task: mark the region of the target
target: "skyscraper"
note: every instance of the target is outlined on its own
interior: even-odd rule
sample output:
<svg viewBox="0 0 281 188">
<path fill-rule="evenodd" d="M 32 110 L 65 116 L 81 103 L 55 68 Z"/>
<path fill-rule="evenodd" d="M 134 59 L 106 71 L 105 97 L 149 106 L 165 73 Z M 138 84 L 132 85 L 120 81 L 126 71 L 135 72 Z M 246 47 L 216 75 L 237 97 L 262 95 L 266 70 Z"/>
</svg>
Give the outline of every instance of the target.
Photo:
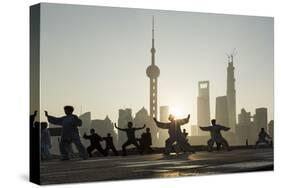
<svg viewBox="0 0 281 188">
<path fill-rule="evenodd" d="M 236 125 L 236 129 L 235 133 L 239 139 L 238 141 L 240 145 L 246 142 L 247 139 L 249 144 L 252 140 L 251 132 L 252 126 L 252 124 L 251 117 L 252 119 L 251 112 L 248 112 L 243 108 L 238 116 L 238 124 Z"/>
<path fill-rule="evenodd" d="M 236 94 L 235 85 L 234 70 L 235 68 L 233 64 L 233 54 L 228 57 L 227 77 L 227 102 L 228 120 L 228 125 L 231 129 L 231 131 L 235 132 L 236 120 Z"/>
<path fill-rule="evenodd" d="M 151 65 L 146 69 L 146 73 L 150 80 L 150 116 L 153 117 L 158 118 L 158 111 L 157 107 L 158 109 L 157 103 L 158 105 L 157 96 L 157 86 L 158 86 L 157 82 L 157 78 L 158 78 L 160 74 L 160 70 L 155 64 L 155 53 L 156 51 L 154 45 L 154 18 L 153 16 L 152 25 L 152 39 L 151 58 Z"/>
<path fill-rule="evenodd" d="M 258 132 L 259 132 L 261 128 L 262 128 L 266 129 L 264 130 L 267 131 L 268 118 L 267 117 L 267 108 L 256 108 L 256 113 L 254 117 L 254 123 L 256 127 Z"/>
<path fill-rule="evenodd" d="M 210 112 L 209 87 L 209 81 L 199 81 L 198 84 L 198 88 L 197 107 L 197 122 L 198 126 L 205 126 L 210 124 Z M 207 132 L 199 130 L 199 135 L 209 134 Z"/>
<path fill-rule="evenodd" d="M 216 97 L 216 117 L 217 123 L 222 125 L 225 126 L 229 127 L 228 122 L 228 113 L 227 100 L 227 96 L 218 96 L 220 97 Z"/>
<path fill-rule="evenodd" d="M 129 121 L 133 121 L 132 114 L 132 110 L 128 108 L 124 109 L 119 109 L 118 126 L 118 127 L 122 128 L 126 128 L 128 127 L 127 125 Z M 127 137 L 125 132 L 121 131 L 118 130 L 118 147 L 121 147 L 123 143 L 127 140 Z"/>
</svg>

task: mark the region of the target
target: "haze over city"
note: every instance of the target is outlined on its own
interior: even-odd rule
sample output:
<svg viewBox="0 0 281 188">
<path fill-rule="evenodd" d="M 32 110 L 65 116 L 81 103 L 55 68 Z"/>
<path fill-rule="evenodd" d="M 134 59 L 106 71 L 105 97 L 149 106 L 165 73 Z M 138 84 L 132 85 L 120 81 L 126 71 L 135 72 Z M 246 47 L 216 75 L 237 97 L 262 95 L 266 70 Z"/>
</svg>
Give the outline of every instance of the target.
<svg viewBox="0 0 281 188">
<path fill-rule="evenodd" d="M 231 53 L 235 47 L 238 53 L 234 58 L 236 85 L 236 110 L 238 115 L 242 107 L 253 113 L 256 107 L 267 107 L 269 120 L 273 118 L 273 19 L 265 17 L 247 17 L 227 15 L 192 13 L 168 11 L 133 9 L 116 9 L 105 7 L 95 7 L 45 4 L 42 9 L 41 28 L 41 110 L 47 109 L 53 115 L 63 115 L 63 106 L 67 104 L 73 105 L 77 114 L 90 111 L 94 119 L 104 119 L 107 114 L 115 122 L 118 118 L 118 110 L 122 108 L 132 108 L 133 114 L 143 107 L 149 110 L 149 80 L 146 75 L 146 69 L 151 63 L 151 41 L 152 15 L 155 19 L 155 62 L 161 71 L 158 80 L 158 106 L 167 105 L 178 117 L 185 117 L 189 112 L 191 115 L 191 124 L 196 124 L 197 111 L 198 81 L 205 80 L 210 80 L 210 97 L 211 117 L 215 117 L 215 98 L 226 94 L 227 53 Z M 42 110 L 41 119 L 45 120 Z"/>
</svg>

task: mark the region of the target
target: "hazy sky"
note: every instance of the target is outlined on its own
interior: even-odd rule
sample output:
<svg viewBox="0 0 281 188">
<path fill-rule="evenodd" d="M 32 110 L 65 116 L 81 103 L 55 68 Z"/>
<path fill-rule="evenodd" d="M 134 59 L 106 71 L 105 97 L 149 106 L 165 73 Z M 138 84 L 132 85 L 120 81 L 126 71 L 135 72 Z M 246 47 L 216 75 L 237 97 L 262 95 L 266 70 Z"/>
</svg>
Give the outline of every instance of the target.
<svg viewBox="0 0 281 188">
<path fill-rule="evenodd" d="M 41 18 L 41 104 L 42 110 L 47 109 L 51 115 L 63 115 L 63 106 L 67 104 L 74 105 L 76 113 L 91 111 L 93 119 L 103 119 L 107 114 L 115 122 L 118 117 L 118 108 L 132 108 L 133 114 L 143 107 L 149 110 L 149 80 L 146 75 L 146 69 L 151 62 L 151 24 L 152 14 L 155 18 L 155 32 L 156 64 L 160 69 L 160 76 L 158 82 L 158 106 L 167 105 L 171 108 L 178 109 L 184 114 L 191 113 L 191 123 L 197 123 L 196 104 L 198 91 L 197 84 L 199 80 L 210 80 L 211 117 L 215 117 L 215 97 L 226 95 L 226 79 L 227 57 L 225 53 L 230 53 L 235 47 L 238 53 L 234 59 L 236 83 L 237 113 L 243 108 L 254 113 L 255 107 L 268 107 L 269 119 L 273 119 L 273 18 L 208 14 L 184 12 L 100 7 L 47 4 L 43 4 Z"/>
</svg>

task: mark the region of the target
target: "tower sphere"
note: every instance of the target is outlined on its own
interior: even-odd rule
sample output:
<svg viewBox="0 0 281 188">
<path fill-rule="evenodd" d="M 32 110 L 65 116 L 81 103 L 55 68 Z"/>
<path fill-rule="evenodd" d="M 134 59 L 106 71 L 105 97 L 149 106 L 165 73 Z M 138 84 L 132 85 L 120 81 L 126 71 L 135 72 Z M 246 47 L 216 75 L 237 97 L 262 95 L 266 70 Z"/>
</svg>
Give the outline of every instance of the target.
<svg viewBox="0 0 281 188">
<path fill-rule="evenodd" d="M 151 78 L 155 78 L 159 77 L 160 73 L 160 69 L 155 65 L 150 65 L 146 70 L 146 72 L 147 76 Z"/>
</svg>

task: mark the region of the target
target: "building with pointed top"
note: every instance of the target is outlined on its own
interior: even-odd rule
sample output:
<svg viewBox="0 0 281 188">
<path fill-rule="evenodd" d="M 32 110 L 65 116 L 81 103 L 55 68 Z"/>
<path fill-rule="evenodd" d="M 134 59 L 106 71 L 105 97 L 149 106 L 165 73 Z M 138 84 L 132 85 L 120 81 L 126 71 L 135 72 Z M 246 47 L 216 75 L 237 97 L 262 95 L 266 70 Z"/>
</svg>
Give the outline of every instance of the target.
<svg viewBox="0 0 281 188">
<path fill-rule="evenodd" d="M 156 50 L 154 44 L 154 18 L 153 16 L 152 25 L 152 39 L 151 58 L 151 65 L 146 69 L 146 73 L 150 80 L 150 103 L 149 112 L 151 117 L 158 118 L 158 100 L 157 102 L 158 96 L 157 92 L 158 90 L 158 78 L 160 74 L 160 70 L 155 64 L 155 56 Z"/>
<path fill-rule="evenodd" d="M 133 121 L 134 123 L 134 127 L 142 127 L 145 123 L 146 127 L 146 128 L 150 128 L 151 135 L 152 139 L 152 146 L 158 146 L 159 144 L 158 133 L 159 129 L 158 128 L 155 124 L 154 121 L 150 115 L 149 117 L 148 111 L 143 107 L 138 111 L 136 112 L 135 117 Z M 136 130 L 136 134 L 135 132 L 137 138 L 140 138 L 142 133 L 143 133 L 147 130 L 143 129 L 143 130 L 137 131 Z"/>
<path fill-rule="evenodd" d="M 236 120 L 236 97 L 235 82 L 234 71 L 235 69 L 233 61 L 233 55 L 232 55 L 228 58 L 227 77 L 227 93 L 226 91 L 227 98 L 227 102 L 228 120 L 228 124 L 227 126 L 231 128 L 231 131 L 235 132 Z"/>
</svg>

